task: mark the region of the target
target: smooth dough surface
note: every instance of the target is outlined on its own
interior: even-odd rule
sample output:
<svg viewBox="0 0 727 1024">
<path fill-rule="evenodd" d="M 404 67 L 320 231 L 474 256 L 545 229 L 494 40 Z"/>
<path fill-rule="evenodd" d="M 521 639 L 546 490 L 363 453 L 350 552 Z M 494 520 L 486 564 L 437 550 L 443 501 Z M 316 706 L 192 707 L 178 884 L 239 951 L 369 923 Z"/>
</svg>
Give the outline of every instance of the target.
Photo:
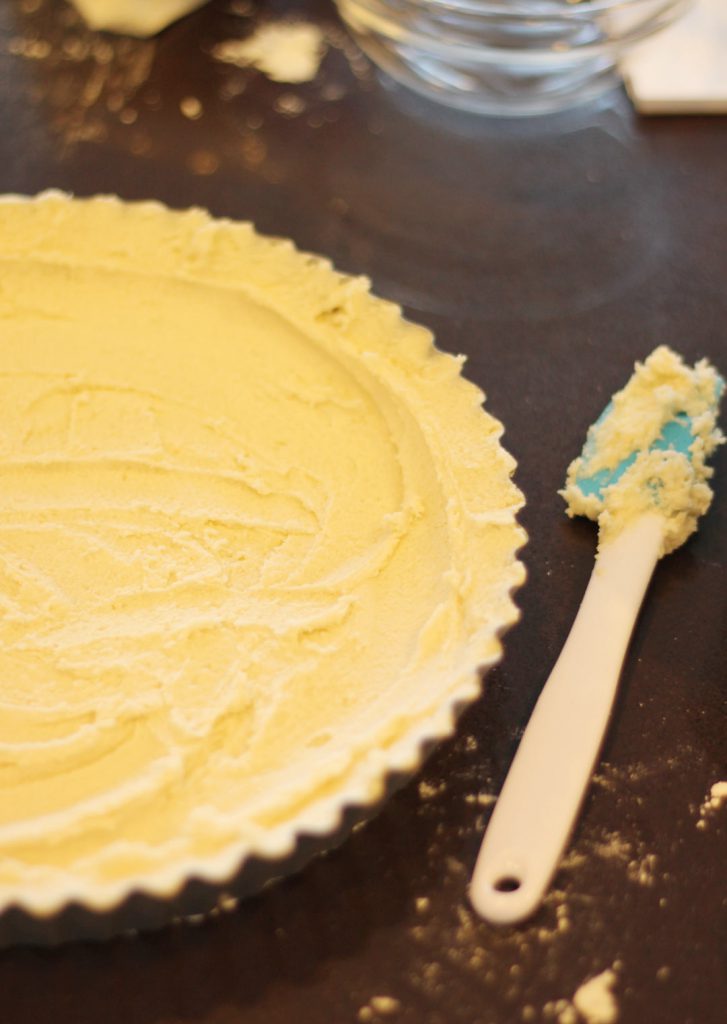
<svg viewBox="0 0 727 1024">
<path fill-rule="evenodd" d="M 247 225 L 212 220 L 200 210 L 178 214 L 152 203 L 126 205 L 112 199 L 75 201 L 50 193 L 34 201 L 9 198 L 0 203 L 0 893 L 0 904 L 19 898 L 45 912 L 77 892 L 98 906 L 114 902 L 133 879 L 155 892 L 170 892 L 190 870 L 222 878 L 250 851 L 285 852 L 297 827 L 331 828 L 344 802 L 377 799 L 386 767 L 415 765 L 422 737 L 447 733 L 454 701 L 477 693 L 476 667 L 499 657 L 498 633 L 517 616 L 510 593 L 524 575 L 515 553 L 525 537 L 514 516 L 523 499 L 510 480 L 514 463 L 500 445 L 501 425 L 481 408 L 482 393 L 460 377 L 461 361 L 436 350 L 427 331 L 401 320 L 398 308 L 369 296 L 366 280 L 344 277 L 286 242 L 261 238 Z"/>
</svg>

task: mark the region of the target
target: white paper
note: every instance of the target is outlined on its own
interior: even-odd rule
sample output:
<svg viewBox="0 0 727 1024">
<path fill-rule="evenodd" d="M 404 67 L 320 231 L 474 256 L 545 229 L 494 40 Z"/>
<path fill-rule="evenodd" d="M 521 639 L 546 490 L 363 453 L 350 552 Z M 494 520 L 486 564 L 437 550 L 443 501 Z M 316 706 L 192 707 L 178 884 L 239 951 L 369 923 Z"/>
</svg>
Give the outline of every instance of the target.
<svg viewBox="0 0 727 1024">
<path fill-rule="evenodd" d="M 645 114 L 714 113 L 727 113 L 727 0 L 697 0 L 696 5 L 674 24 L 635 48 L 622 63 L 622 70 L 628 91 L 637 109 Z"/>
</svg>

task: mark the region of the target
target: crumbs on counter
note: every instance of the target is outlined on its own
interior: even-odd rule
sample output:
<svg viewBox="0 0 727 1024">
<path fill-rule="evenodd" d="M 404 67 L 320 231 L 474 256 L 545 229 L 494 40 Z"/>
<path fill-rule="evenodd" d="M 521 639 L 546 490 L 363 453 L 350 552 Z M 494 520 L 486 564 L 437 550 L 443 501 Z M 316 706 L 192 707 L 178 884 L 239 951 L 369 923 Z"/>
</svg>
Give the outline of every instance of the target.
<svg viewBox="0 0 727 1024">
<path fill-rule="evenodd" d="M 554 935 L 565 932 L 570 930 L 571 926 L 568 904 L 565 902 L 558 902 L 555 906 L 555 925 L 549 927 L 539 928 L 537 933 L 540 940 L 546 942 L 553 938 Z"/>
<path fill-rule="evenodd" d="M 37 69 L 30 87 L 32 100 L 43 102 L 50 113 L 51 125 L 67 147 L 82 142 L 102 142 L 108 137 L 110 120 L 126 127 L 134 125 L 138 117 L 136 102 L 152 71 L 157 50 L 157 41 L 101 34 L 87 28 L 78 12 L 70 5 L 52 6 L 45 0 L 26 1 L 19 6 L 20 32 L 6 43 L 6 49 L 11 54 L 33 62 Z"/>
<path fill-rule="evenodd" d="M 551 1021 L 555 1024 L 583 1024 L 583 1013 L 574 1006 L 572 999 L 561 999 L 556 991 L 548 1003 L 535 1005 L 527 997 L 534 973 L 556 987 L 565 950 L 572 948 L 574 930 L 600 916 L 590 897 L 569 879 L 566 888 L 555 887 L 547 894 L 538 917 L 521 929 L 495 930 L 478 918 L 468 903 L 466 889 L 471 866 L 462 848 L 461 852 L 449 842 L 453 834 L 465 840 L 467 828 L 452 828 L 451 823 L 443 829 L 433 828 L 427 854 L 429 869 L 436 872 L 442 896 L 435 901 L 428 896 L 414 896 L 408 932 L 417 951 L 416 966 L 407 973 L 407 984 L 430 999 L 433 1006 L 443 1006 L 446 1000 L 447 978 L 452 971 L 469 976 L 486 993 L 495 986 L 504 986 L 503 997 L 513 1004 L 513 1021 Z M 466 794 L 476 775 L 480 787 L 485 783 L 480 766 L 460 758 L 450 778 L 449 792 L 452 796 L 462 787 Z M 481 815 L 469 814 L 468 827 L 473 849 L 481 831 Z M 418 813 L 435 811 L 448 801 L 421 800 Z M 457 740 L 456 749 L 460 755 L 467 753 L 467 740 Z M 599 965 L 584 963 L 580 969 L 593 971 Z M 502 962 L 510 965 L 503 981 Z M 514 1009 L 520 1003 L 522 1012 Z M 597 1019 L 586 1024 L 599 1024 Z"/>
<path fill-rule="evenodd" d="M 614 964 L 612 968 L 608 968 L 580 985 L 570 1000 L 562 998 L 546 1002 L 543 1008 L 543 1018 L 547 1021 L 553 1021 L 557 1024 L 615 1024 L 619 1015 L 619 1007 L 612 990 L 617 978 L 616 969 L 618 965 Z M 535 1020 L 535 1014 L 522 1019 Z"/>
<path fill-rule="evenodd" d="M 465 802 L 472 804 L 477 804 L 480 806 L 489 806 L 495 803 L 497 799 L 496 794 L 485 792 L 481 792 L 477 793 L 469 793 L 465 795 Z"/>
<path fill-rule="evenodd" d="M 547 1021 L 555 1021 L 559 1024 L 577 1024 L 578 1019 L 578 1015 L 572 1004 L 566 999 L 563 998 L 546 1002 L 543 1008 L 543 1019 Z"/>
<path fill-rule="evenodd" d="M 421 800 L 430 800 L 434 799 L 446 791 L 446 781 L 442 781 L 435 783 L 431 783 L 426 780 L 422 780 L 418 786 L 418 793 Z"/>
<path fill-rule="evenodd" d="M 21 56 L 27 59 L 34 60 L 45 60 L 51 55 L 51 44 L 46 40 L 18 37 L 14 37 L 9 42 L 7 48 L 8 52 L 16 56 Z"/>
<path fill-rule="evenodd" d="M 175 95 L 154 87 L 158 41 L 91 31 L 74 7 L 45 0 L 19 0 L 16 10 L 17 29 L 11 37 L 0 42 L 9 54 L 29 62 L 34 70 L 27 80 L 27 99 L 42 106 L 51 128 L 66 153 L 80 144 L 113 144 L 142 159 L 152 156 L 168 143 L 168 132 L 158 130 L 157 120 L 170 105 L 189 123 L 203 122 L 197 138 L 180 137 L 174 144 L 184 147 L 178 158 L 192 175 L 213 175 L 226 160 L 241 157 L 244 167 L 274 185 L 285 179 L 287 173 L 265 145 L 239 146 L 237 138 L 220 138 L 215 128 L 222 106 L 235 103 L 246 144 L 269 117 L 296 120 L 315 130 L 334 124 L 340 117 L 340 103 L 353 89 L 371 89 L 375 75 L 371 64 L 346 32 L 332 21 L 282 20 L 246 24 L 244 37 L 217 42 L 200 40 L 199 64 L 191 66 L 186 92 Z M 280 83 L 301 83 L 301 91 L 257 92 L 251 101 L 245 96 L 258 68 Z M 259 10 L 250 0 L 233 0 L 226 12 L 251 20 Z M 327 52 L 335 54 L 323 70 L 320 65 Z M 246 50 L 254 41 L 257 51 Z"/>
<path fill-rule="evenodd" d="M 622 788 L 624 784 L 633 785 L 654 774 L 655 769 L 639 762 L 625 767 L 613 765 L 608 762 L 602 762 L 598 770 L 592 777 L 592 782 L 602 788 L 610 791 Z M 677 762 L 674 758 L 666 758 L 663 763 L 659 765 L 659 771 L 664 767 L 675 767 Z"/>
<path fill-rule="evenodd" d="M 592 852 L 597 856 L 603 859 L 620 861 L 626 863 L 632 859 L 633 849 L 633 843 L 625 838 L 616 830 L 608 830 L 602 833 L 601 837 L 592 844 Z"/>
<path fill-rule="evenodd" d="M 632 859 L 627 863 L 627 875 L 630 880 L 644 886 L 650 887 L 655 885 L 657 878 L 658 856 L 654 853 L 647 853 L 641 857 Z"/>
<path fill-rule="evenodd" d="M 727 781 L 718 781 L 711 786 L 709 794 L 705 798 L 700 807 L 699 812 L 699 819 L 697 823 L 697 828 L 701 830 L 706 829 L 709 819 L 713 817 L 727 801 Z"/>
<path fill-rule="evenodd" d="M 221 913 L 230 913 L 234 911 L 238 908 L 240 901 L 239 897 L 229 893 L 223 892 L 218 899 L 217 907 Z"/>
<path fill-rule="evenodd" d="M 412 986 L 435 998 L 439 996 L 446 965 L 479 977 L 489 986 L 498 980 L 493 966 L 504 955 L 510 958 L 509 986 L 512 998 L 519 998 L 526 975 L 537 964 L 539 970 L 548 973 L 556 962 L 571 927 L 570 904 L 583 902 L 577 894 L 571 899 L 563 890 L 553 890 L 547 895 L 539 924 L 534 923 L 525 930 L 520 929 L 495 933 L 479 919 L 463 898 L 456 899 L 443 920 L 440 914 L 429 920 L 430 904 L 420 897 L 415 901 L 416 921 L 408 928 L 412 939 L 421 950 L 421 966 L 409 979 Z M 457 862 L 452 856 L 443 860 L 445 885 L 453 891 L 462 891 L 462 880 L 467 874 L 466 866 Z M 442 950 L 438 957 L 434 948 Z"/>
<path fill-rule="evenodd" d="M 606 829 L 593 839 L 584 839 L 581 844 L 581 850 L 571 850 L 561 863 L 561 868 L 567 870 L 579 868 L 588 857 L 596 857 L 603 861 L 611 863 L 625 870 L 628 880 L 646 887 L 653 887 L 658 879 L 659 858 L 656 853 L 646 851 L 644 843 L 634 838 L 627 838 L 616 830 Z"/>
</svg>

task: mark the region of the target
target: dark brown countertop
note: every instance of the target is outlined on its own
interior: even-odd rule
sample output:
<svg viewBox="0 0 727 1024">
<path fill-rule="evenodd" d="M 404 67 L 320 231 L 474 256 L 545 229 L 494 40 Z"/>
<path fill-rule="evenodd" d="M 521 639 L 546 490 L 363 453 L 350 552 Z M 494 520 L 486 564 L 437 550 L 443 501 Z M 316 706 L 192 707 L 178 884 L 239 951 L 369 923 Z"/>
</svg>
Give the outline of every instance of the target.
<svg viewBox="0 0 727 1024">
<path fill-rule="evenodd" d="M 592 565 L 596 535 L 591 523 L 567 521 L 557 490 L 589 424 L 630 373 L 634 361 L 663 341 L 691 359 L 706 355 L 727 372 L 727 124 L 723 118 L 638 119 L 621 93 L 600 105 L 538 121 L 497 123 L 450 113 L 383 86 L 343 37 L 331 6 L 274 0 L 259 8 L 270 18 L 291 12 L 326 23 L 331 46 L 315 82 L 291 87 L 221 64 L 209 55 L 213 43 L 247 31 L 256 8 L 215 1 L 149 43 L 94 36 L 75 24 L 63 0 L 9 0 L 0 9 L 0 191 L 32 193 L 47 187 L 208 207 L 213 213 L 245 219 L 332 259 L 340 269 L 370 275 L 377 293 L 401 302 L 410 316 L 434 329 L 441 348 L 468 354 L 468 375 L 486 389 L 489 409 L 502 420 L 528 502 L 521 518 L 531 537 L 524 555 L 530 578 L 518 597 L 523 619 L 507 636 L 505 660 L 488 678 L 485 694 L 462 718 L 456 737 L 433 754 L 422 774 L 392 798 L 378 817 L 328 856 L 219 919 L 107 944 L 0 952 L 2 1024 L 122 1024 L 336 1024 L 390 1021 L 394 1024 L 502 1024 L 575 1020 L 569 1001 L 583 982 L 616 964 L 615 992 L 621 1024 L 720 1024 L 727 1004 L 727 806 L 700 822 L 700 807 L 714 782 L 727 779 L 727 451 L 716 457 L 716 499 L 697 536 L 659 566 L 634 636 L 603 758 L 568 858 L 543 909 L 526 927 L 497 930 L 473 918 L 465 889 L 484 825 L 527 716 L 567 633 Z M 203 113 L 195 121 L 179 111 L 185 96 L 199 99 Z"/>
</svg>

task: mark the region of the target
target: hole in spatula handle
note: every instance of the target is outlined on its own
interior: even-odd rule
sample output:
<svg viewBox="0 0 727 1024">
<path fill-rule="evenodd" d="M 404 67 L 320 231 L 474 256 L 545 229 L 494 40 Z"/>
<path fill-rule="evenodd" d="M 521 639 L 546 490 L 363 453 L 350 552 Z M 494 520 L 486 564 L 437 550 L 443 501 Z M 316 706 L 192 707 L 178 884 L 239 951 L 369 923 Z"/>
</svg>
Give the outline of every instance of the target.
<svg viewBox="0 0 727 1024">
<path fill-rule="evenodd" d="M 495 880 L 493 887 L 497 892 L 504 893 L 510 893 L 518 891 L 522 884 L 521 880 L 513 875 L 505 875 Z"/>
</svg>

